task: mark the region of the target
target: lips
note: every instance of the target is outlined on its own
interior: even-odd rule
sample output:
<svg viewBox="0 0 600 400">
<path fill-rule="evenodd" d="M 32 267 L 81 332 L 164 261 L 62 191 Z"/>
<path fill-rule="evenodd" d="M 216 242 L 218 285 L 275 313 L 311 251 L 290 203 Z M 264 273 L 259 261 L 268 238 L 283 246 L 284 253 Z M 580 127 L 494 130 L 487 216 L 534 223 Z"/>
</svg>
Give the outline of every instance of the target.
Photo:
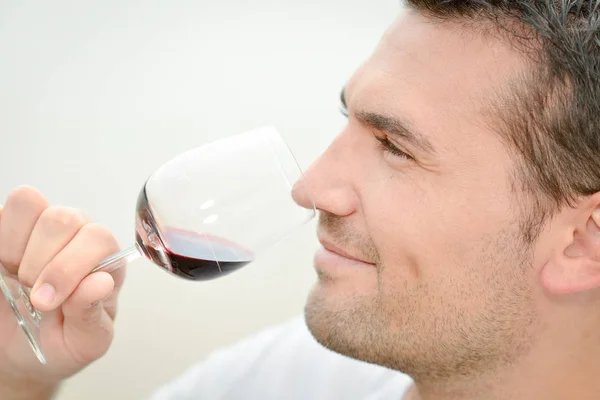
<svg viewBox="0 0 600 400">
<path fill-rule="evenodd" d="M 323 238 L 319 238 L 319 241 L 324 248 L 328 251 L 346 259 L 366 264 L 375 265 L 365 260 L 351 254 L 347 251 L 340 247 L 335 245 L 330 241 Z"/>
</svg>

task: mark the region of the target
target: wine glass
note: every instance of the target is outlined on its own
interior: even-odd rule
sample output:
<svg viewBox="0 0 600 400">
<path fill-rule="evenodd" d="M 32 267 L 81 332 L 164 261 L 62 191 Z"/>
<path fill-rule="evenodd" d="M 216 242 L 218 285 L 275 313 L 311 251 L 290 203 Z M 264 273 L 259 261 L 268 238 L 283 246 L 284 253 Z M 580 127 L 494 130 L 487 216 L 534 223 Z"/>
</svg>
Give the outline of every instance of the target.
<svg viewBox="0 0 600 400">
<path fill-rule="evenodd" d="M 300 207 L 292 198 L 291 189 L 302 177 L 302 172 L 291 152 L 276 129 L 272 127 L 263 127 L 215 141 L 185 152 L 163 165 L 150 176 L 140 191 L 136 208 L 134 245 L 103 260 L 93 271 L 113 271 L 140 257 L 144 257 L 171 274 L 184 279 L 196 281 L 210 280 L 225 276 L 255 260 L 257 255 L 282 241 L 293 231 L 316 216 L 314 202 L 311 208 Z M 11 274 L 0 264 L 0 288 L 7 299 L 32 349 L 41 363 L 47 363 L 40 342 L 40 323 L 43 316 L 29 301 L 30 289 L 21 285 L 17 277 Z"/>
</svg>

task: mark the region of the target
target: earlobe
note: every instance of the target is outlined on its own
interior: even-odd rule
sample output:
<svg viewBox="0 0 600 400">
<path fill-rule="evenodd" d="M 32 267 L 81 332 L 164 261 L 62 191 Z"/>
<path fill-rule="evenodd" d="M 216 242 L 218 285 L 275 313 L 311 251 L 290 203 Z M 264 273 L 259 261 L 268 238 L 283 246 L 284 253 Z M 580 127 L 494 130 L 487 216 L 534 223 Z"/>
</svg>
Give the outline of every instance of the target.
<svg viewBox="0 0 600 400">
<path fill-rule="evenodd" d="M 582 292 L 600 287 L 600 265 L 594 265 L 585 262 L 583 258 L 579 258 L 563 264 L 549 263 L 544 266 L 541 273 L 541 281 L 544 289 L 553 294 L 560 295 L 570 294 Z"/>
<path fill-rule="evenodd" d="M 554 294 L 568 294 L 581 292 L 600 287 L 600 223 L 600 208 L 596 208 L 592 213 L 587 213 L 587 218 L 576 228 L 567 244 L 558 247 L 556 253 L 543 267 L 541 273 L 541 281 L 544 288 Z"/>
</svg>

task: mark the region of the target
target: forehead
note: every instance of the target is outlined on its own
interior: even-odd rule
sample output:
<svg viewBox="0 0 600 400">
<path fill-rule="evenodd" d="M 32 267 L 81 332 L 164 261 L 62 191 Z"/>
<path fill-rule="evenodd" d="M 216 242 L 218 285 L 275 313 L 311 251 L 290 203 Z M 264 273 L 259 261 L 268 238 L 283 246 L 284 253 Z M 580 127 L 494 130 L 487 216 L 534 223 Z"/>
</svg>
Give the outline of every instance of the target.
<svg viewBox="0 0 600 400">
<path fill-rule="evenodd" d="M 486 33 L 483 29 L 453 22 L 441 22 L 430 19 L 412 10 L 404 10 L 383 37 L 375 52 L 356 73 L 347 85 L 348 101 L 353 109 L 365 109 L 406 117 L 440 147 L 450 150 L 478 140 L 492 140 L 494 129 L 489 112 L 494 102 L 498 103 L 502 92 L 506 92 L 517 76 L 525 74 L 529 68 L 524 57 L 502 36 Z"/>
</svg>

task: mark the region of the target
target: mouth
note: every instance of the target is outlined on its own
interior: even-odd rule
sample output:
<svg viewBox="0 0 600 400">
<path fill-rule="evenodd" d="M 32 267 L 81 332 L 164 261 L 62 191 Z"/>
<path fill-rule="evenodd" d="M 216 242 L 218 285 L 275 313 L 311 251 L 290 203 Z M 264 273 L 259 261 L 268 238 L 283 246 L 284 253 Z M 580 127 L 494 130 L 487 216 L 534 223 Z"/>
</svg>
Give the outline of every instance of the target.
<svg viewBox="0 0 600 400">
<path fill-rule="evenodd" d="M 316 267 L 323 268 L 334 266 L 340 266 L 369 267 L 373 267 L 376 265 L 353 255 L 349 252 L 327 240 L 323 238 L 318 238 L 322 246 L 315 254 L 314 260 Z"/>
</svg>

